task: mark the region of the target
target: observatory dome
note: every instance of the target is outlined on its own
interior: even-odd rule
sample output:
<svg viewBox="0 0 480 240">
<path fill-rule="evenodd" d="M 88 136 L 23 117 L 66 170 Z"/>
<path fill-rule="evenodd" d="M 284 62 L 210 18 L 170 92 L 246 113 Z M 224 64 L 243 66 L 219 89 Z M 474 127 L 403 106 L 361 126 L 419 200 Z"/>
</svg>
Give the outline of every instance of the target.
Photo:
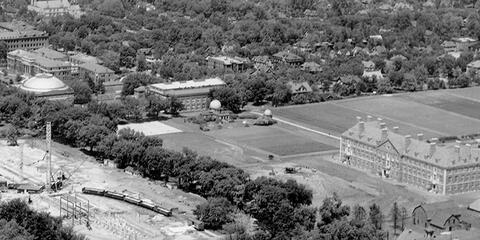
<svg viewBox="0 0 480 240">
<path fill-rule="evenodd" d="M 221 104 L 220 101 L 215 99 L 216 100 L 212 100 L 210 103 L 209 108 L 215 110 L 219 110 L 221 108 Z"/>
<path fill-rule="evenodd" d="M 69 87 L 63 82 L 51 74 L 43 73 L 39 73 L 33 77 L 23 82 L 21 86 L 20 85 L 20 89 L 30 92 L 39 94 L 54 91 L 62 91 L 69 90 Z"/>
</svg>

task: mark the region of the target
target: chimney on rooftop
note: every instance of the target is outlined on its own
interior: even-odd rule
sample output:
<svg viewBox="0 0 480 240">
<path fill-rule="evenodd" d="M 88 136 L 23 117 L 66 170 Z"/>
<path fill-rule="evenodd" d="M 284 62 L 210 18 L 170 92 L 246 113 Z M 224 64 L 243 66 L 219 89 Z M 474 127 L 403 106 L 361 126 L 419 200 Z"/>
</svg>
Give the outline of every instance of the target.
<svg viewBox="0 0 480 240">
<path fill-rule="evenodd" d="M 457 156 L 457 160 L 460 160 L 460 145 L 455 145 L 455 152 Z"/>
<path fill-rule="evenodd" d="M 361 121 L 360 120 L 358 127 L 359 125 L 359 135 L 360 135 L 364 132 L 365 128 L 365 122 Z"/>
<path fill-rule="evenodd" d="M 371 115 L 367 115 L 367 121 L 369 122 L 373 120 L 373 117 Z"/>
<path fill-rule="evenodd" d="M 356 117 L 357 121 L 358 122 L 362 121 L 362 118 L 359 116 Z"/>
<path fill-rule="evenodd" d="M 388 129 L 386 128 L 382 128 L 381 131 L 381 140 L 383 141 L 387 140 L 388 136 Z"/>
<path fill-rule="evenodd" d="M 436 142 L 431 142 L 430 145 L 430 151 L 429 156 L 432 157 L 435 152 L 436 148 Z"/>
<path fill-rule="evenodd" d="M 399 133 L 399 127 L 398 126 L 394 126 L 393 129 L 394 134 L 395 133 Z"/>
<path fill-rule="evenodd" d="M 471 144 L 467 144 L 465 145 L 467 148 L 468 153 L 467 151 L 467 158 L 465 159 L 471 160 L 472 154 L 472 146 Z"/>
<path fill-rule="evenodd" d="M 379 122 L 382 122 L 384 120 L 381 118 L 377 118 L 378 123 Z"/>
<path fill-rule="evenodd" d="M 408 152 L 411 142 L 411 135 L 406 135 L 405 138 L 405 153 Z"/>
<path fill-rule="evenodd" d="M 417 138 L 419 141 L 423 141 L 424 134 L 420 133 L 418 135 L 417 133 Z"/>
</svg>

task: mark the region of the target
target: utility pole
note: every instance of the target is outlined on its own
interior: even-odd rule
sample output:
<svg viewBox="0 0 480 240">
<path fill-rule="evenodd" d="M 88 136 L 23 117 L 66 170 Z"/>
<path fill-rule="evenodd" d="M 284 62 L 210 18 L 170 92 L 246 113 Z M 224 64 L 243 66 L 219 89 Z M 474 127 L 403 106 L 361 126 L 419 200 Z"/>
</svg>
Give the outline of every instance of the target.
<svg viewBox="0 0 480 240">
<path fill-rule="evenodd" d="M 46 191 L 50 191 L 51 187 L 51 173 L 52 175 L 51 168 L 51 122 L 47 122 L 46 125 L 46 135 L 47 159 L 48 163 L 47 176 L 47 180 L 46 184 L 47 184 L 46 188 L 49 189 Z"/>
</svg>

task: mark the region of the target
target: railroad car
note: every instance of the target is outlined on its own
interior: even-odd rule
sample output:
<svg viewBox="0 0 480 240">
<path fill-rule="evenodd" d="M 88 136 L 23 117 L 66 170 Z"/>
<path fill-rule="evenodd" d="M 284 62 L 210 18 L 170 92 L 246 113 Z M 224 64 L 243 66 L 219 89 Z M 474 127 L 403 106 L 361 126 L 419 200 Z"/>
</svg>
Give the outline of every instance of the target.
<svg viewBox="0 0 480 240">
<path fill-rule="evenodd" d="M 125 201 L 132 204 L 138 205 L 143 201 L 141 200 L 140 199 L 129 196 L 125 196 L 124 198 L 124 202 Z"/>
<path fill-rule="evenodd" d="M 157 205 L 154 207 L 154 211 L 161 214 L 170 217 L 168 216 L 172 216 L 172 211 L 161 207 Z"/>
<path fill-rule="evenodd" d="M 155 205 L 153 203 L 147 202 L 142 200 L 142 202 L 138 205 L 148 209 L 155 211 Z"/>
<path fill-rule="evenodd" d="M 83 193 L 87 194 L 91 194 L 95 195 L 104 196 L 105 192 L 105 190 L 104 189 L 94 188 L 87 187 L 83 187 L 82 190 Z"/>
<path fill-rule="evenodd" d="M 111 198 L 117 199 L 120 200 L 124 200 L 125 195 L 124 194 L 112 191 L 108 191 L 109 190 L 105 191 L 104 197 L 105 196 Z"/>
</svg>

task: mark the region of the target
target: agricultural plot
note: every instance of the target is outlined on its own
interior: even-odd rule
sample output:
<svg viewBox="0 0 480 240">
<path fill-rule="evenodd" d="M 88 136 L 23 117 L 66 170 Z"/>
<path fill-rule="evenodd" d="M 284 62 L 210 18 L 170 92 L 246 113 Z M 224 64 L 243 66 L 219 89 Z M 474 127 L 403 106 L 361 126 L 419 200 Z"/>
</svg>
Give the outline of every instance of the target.
<svg viewBox="0 0 480 240">
<path fill-rule="evenodd" d="M 236 141 L 242 145 L 246 145 L 250 147 L 255 148 L 281 156 L 301 154 L 325 151 L 334 149 L 336 148 L 316 141 L 304 136 L 294 134 L 275 127 L 251 127 L 249 128 L 242 128 L 226 129 L 213 132 L 211 134 L 217 137 L 224 138 L 228 138 Z"/>
</svg>

